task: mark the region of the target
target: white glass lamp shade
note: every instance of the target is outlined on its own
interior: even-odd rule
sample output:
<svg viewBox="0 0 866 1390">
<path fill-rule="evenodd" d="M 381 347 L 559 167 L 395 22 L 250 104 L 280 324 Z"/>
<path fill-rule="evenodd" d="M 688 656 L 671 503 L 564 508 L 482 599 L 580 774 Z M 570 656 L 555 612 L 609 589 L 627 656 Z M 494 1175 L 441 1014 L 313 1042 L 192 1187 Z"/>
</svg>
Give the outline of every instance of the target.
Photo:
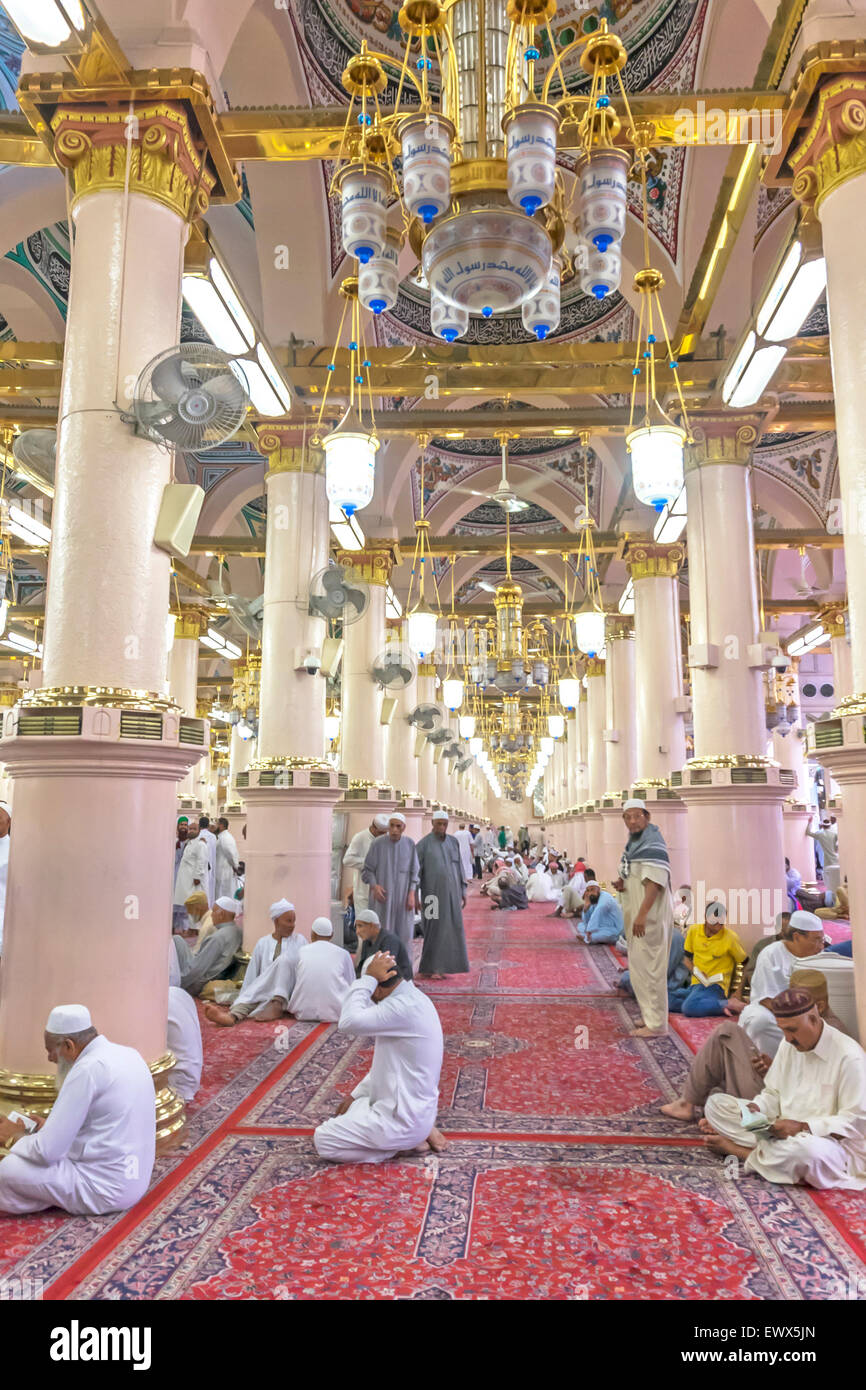
<svg viewBox="0 0 866 1390">
<path fill-rule="evenodd" d="M 483 740 L 478 737 L 471 737 L 469 740 L 469 753 L 478 760 L 483 748 Z"/>
<path fill-rule="evenodd" d="M 605 253 L 595 250 L 588 242 L 583 242 L 579 248 L 577 262 L 580 268 L 580 282 L 582 291 L 588 295 L 600 300 L 618 289 L 622 279 L 622 260 L 620 246 L 613 242 Z"/>
<path fill-rule="evenodd" d="M 545 287 L 535 296 L 523 304 L 521 312 L 523 326 L 527 332 L 534 333 L 538 340 L 543 340 L 558 328 L 560 322 L 561 302 L 561 261 L 554 255 Z"/>
<path fill-rule="evenodd" d="M 400 131 L 402 155 L 404 202 L 410 213 L 419 217 L 424 224 L 428 224 L 448 209 L 450 202 L 451 143 L 454 133 L 454 126 L 443 117 L 432 114 L 422 114 L 408 119 L 401 124 Z"/>
<path fill-rule="evenodd" d="M 476 724 L 476 720 L 475 716 L 469 715 L 460 715 L 458 722 L 458 726 L 460 737 L 465 739 L 472 740 L 474 739 Z"/>
<path fill-rule="evenodd" d="M 566 677 L 558 681 L 558 696 L 560 704 L 565 708 L 570 709 L 576 707 L 579 702 L 580 684 L 576 678 Z"/>
<path fill-rule="evenodd" d="M 399 287 L 399 272 L 398 268 L 399 244 L 395 237 L 389 232 L 382 256 L 375 256 L 365 264 L 360 264 L 358 279 L 358 297 L 363 306 L 377 315 L 394 307 L 397 302 Z"/>
<path fill-rule="evenodd" d="M 556 739 L 561 738 L 565 731 L 565 718 L 560 714 L 552 714 L 548 716 L 548 727 L 549 735 Z"/>
<path fill-rule="evenodd" d="M 53 0 L 10 0 L 9 4 L 4 6 L 13 24 L 24 39 L 40 46 L 58 47 L 68 42 L 72 35 L 70 25 L 82 35 L 86 29 L 86 20 L 79 0 L 64 0 L 62 7 Z"/>
<path fill-rule="evenodd" d="M 375 482 L 375 458 L 379 443 L 375 437 L 363 432 L 337 429 L 323 439 L 326 471 L 326 493 L 330 502 L 344 510 L 348 516 L 367 506 L 373 497 Z"/>
<path fill-rule="evenodd" d="M 432 228 L 425 240 L 422 255 L 424 275 L 430 288 L 450 303 L 486 317 L 515 309 L 538 292 L 547 282 L 553 250 L 548 232 L 538 223 L 509 208 L 472 208 L 440 220 Z"/>
<path fill-rule="evenodd" d="M 575 632 L 575 640 L 580 651 L 589 656 L 594 656 L 603 649 L 605 638 L 605 616 L 603 612 L 589 608 L 578 612 L 574 616 Z"/>
<path fill-rule="evenodd" d="M 338 736 L 340 731 L 340 716 L 333 714 L 325 715 L 324 724 L 324 728 L 325 736 L 331 741 L 335 740 Z"/>
<path fill-rule="evenodd" d="M 672 425 L 643 426 L 627 436 L 627 447 L 631 453 L 634 492 L 638 500 L 653 507 L 658 513 L 678 497 L 683 487 L 684 475 L 683 449 L 686 436 L 684 430 Z"/>
<path fill-rule="evenodd" d="M 434 289 L 431 293 L 431 327 L 433 334 L 447 342 L 452 342 L 465 335 L 469 327 L 470 317 L 469 310 L 462 306 L 454 305 L 445 300 Z"/>
<path fill-rule="evenodd" d="M 443 682 L 442 689 L 443 699 L 447 707 L 451 710 L 458 710 L 463 701 L 464 685 L 463 680 L 456 678 L 446 678 Z"/>
<path fill-rule="evenodd" d="M 408 645 L 415 656 L 424 657 L 433 652 L 436 643 L 437 615 L 423 599 L 406 617 Z"/>
<path fill-rule="evenodd" d="M 506 138 L 508 189 L 509 200 L 530 216 L 551 201 L 555 188 L 557 136 L 560 118 L 555 110 L 532 102 L 513 109 L 503 120 L 503 128 Z"/>
<path fill-rule="evenodd" d="M 592 153 L 583 161 L 580 171 L 580 220 L 583 234 L 588 242 L 601 253 L 607 252 L 611 246 L 621 244 L 626 229 L 627 185 L 629 157 L 624 151 L 608 149 Z"/>
<path fill-rule="evenodd" d="M 364 265 L 375 257 L 383 255 L 386 243 L 386 227 L 388 180 L 383 172 L 374 168 L 364 169 L 362 164 L 349 164 L 340 172 L 337 182 L 341 200 L 342 238 L 345 251 Z"/>
</svg>

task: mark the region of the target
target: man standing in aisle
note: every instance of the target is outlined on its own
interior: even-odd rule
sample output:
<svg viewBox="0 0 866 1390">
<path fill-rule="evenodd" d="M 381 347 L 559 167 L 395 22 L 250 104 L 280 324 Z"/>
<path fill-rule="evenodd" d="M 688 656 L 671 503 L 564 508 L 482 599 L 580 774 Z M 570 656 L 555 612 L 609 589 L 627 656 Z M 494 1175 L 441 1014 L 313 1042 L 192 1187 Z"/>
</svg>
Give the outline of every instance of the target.
<svg viewBox="0 0 866 1390">
<path fill-rule="evenodd" d="M 466 889 L 471 869 L 467 870 L 457 836 L 448 836 L 448 813 L 438 809 L 432 816 L 433 831 L 421 839 L 417 845 L 420 879 L 424 945 L 417 974 L 441 979 L 450 974 L 468 972 L 469 966 L 466 948 L 462 912 L 466 899 Z"/>
<path fill-rule="evenodd" d="M 203 815 L 199 817 L 199 837 L 206 847 L 208 866 L 208 880 L 206 889 L 210 903 L 214 902 L 217 895 L 215 889 L 216 861 L 216 836 L 210 828 L 210 821 L 208 816 Z"/>
<path fill-rule="evenodd" d="M 452 837 L 458 845 L 462 864 L 463 878 L 467 884 L 473 873 L 473 853 L 472 846 L 473 836 L 471 830 L 466 827 L 465 823 L 461 823 Z M 447 813 L 442 812 L 446 815 L 446 825 L 447 823 Z"/>
<path fill-rule="evenodd" d="M 673 919 L 673 903 L 670 886 L 670 864 L 667 846 L 658 827 L 652 824 L 645 803 L 638 799 L 629 799 L 623 805 L 623 819 L 629 834 L 620 866 L 620 876 L 612 885 L 622 896 L 631 985 L 641 1011 L 643 1024 L 631 1034 L 640 1039 L 667 1035 L 668 1028 L 667 970 Z"/>
<path fill-rule="evenodd" d="M 806 829 L 806 834 L 815 840 L 821 848 L 823 856 L 823 881 L 826 888 L 835 891 L 841 884 L 841 872 L 838 851 L 838 833 L 835 827 L 831 823 L 829 817 L 825 815 L 821 820 L 819 829 L 815 830 L 810 827 Z"/>
<path fill-rule="evenodd" d="M 229 828 L 229 820 L 225 817 L 220 817 L 217 822 L 216 843 L 215 893 L 216 897 L 224 896 L 233 897 L 238 886 L 239 855 L 236 841 Z"/>
<path fill-rule="evenodd" d="M 192 835 L 187 831 L 184 837 L 184 827 L 178 824 L 178 845 L 183 841 L 180 858 L 176 865 L 174 897 L 173 901 L 175 908 L 183 909 L 186 901 L 196 890 L 205 893 L 209 906 L 213 901 L 212 896 L 208 895 L 208 871 L 207 846 L 200 837 Z"/>
<path fill-rule="evenodd" d="M 362 873 L 363 881 L 370 887 L 370 905 L 380 918 L 381 926 L 397 935 L 409 952 L 413 941 L 417 890 L 420 874 L 415 842 L 403 834 L 406 824 L 405 817 L 399 812 L 394 812 L 389 816 L 387 833 L 374 840 L 367 853 Z"/>
<path fill-rule="evenodd" d="M 362 875 L 368 850 L 374 841 L 388 831 L 388 816 L 380 813 L 374 817 L 369 826 L 357 832 L 350 841 L 343 858 L 343 867 L 353 870 L 353 903 L 356 915 L 369 908 L 369 886 L 364 881 Z"/>
</svg>

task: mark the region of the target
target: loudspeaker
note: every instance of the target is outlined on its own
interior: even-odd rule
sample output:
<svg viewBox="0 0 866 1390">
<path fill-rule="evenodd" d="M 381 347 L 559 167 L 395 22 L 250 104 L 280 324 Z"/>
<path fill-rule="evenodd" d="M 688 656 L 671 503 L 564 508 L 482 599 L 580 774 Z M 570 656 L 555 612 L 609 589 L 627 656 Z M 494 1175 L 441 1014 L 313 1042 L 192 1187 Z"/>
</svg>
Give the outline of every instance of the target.
<svg viewBox="0 0 866 1390">
<path fill-rule="evenodd" d="M 154 535 L 154 545 L 173 556 L 184 558 L 188 555 L 205 497 L 204 490 L 196 484 L 169 483 L 164 489 Z"/>
</svg>

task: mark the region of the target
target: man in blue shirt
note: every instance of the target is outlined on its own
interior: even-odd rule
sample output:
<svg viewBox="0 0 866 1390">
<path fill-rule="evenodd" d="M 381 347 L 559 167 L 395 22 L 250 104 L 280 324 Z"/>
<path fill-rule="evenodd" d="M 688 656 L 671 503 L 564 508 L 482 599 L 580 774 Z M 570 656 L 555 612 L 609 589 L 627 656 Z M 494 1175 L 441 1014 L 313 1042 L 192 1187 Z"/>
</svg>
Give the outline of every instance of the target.
<svg viewBox="0 0 866 1390">
<path fill-rule="evenodd" d="M 590 880 L 586 885 L 584 893 L 584 907 L 582 920 L 576 927 L 578 938 L 588 944 L 603 944 L 612 945 L 624 933 L 624 925 L 622 909 L 612 895 L 602 890 L 596 881 Z"/>
</svg>

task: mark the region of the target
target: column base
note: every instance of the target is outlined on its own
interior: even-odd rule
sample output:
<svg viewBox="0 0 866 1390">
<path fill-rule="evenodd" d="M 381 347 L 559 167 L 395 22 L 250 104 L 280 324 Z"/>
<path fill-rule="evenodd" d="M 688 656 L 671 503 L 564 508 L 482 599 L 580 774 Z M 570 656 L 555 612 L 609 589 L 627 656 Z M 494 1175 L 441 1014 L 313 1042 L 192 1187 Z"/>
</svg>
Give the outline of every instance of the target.
<svg viewBox="0 0 866 1390">
<path fill-rule="evenodd" d="M 785 888 L 782 805 L 797 777 L 790 770 L 741 760 L 735 766 L 689 767 L 673 777 L 683 779 L 678 792 L 687 809 L 694 922 L 703 921 L 707 903 L 717 898 L 727 907 L 727 925 L 737 932 L 747 949 L 774 931 L 776 915 L 788 908 Z"/>
</svg>

